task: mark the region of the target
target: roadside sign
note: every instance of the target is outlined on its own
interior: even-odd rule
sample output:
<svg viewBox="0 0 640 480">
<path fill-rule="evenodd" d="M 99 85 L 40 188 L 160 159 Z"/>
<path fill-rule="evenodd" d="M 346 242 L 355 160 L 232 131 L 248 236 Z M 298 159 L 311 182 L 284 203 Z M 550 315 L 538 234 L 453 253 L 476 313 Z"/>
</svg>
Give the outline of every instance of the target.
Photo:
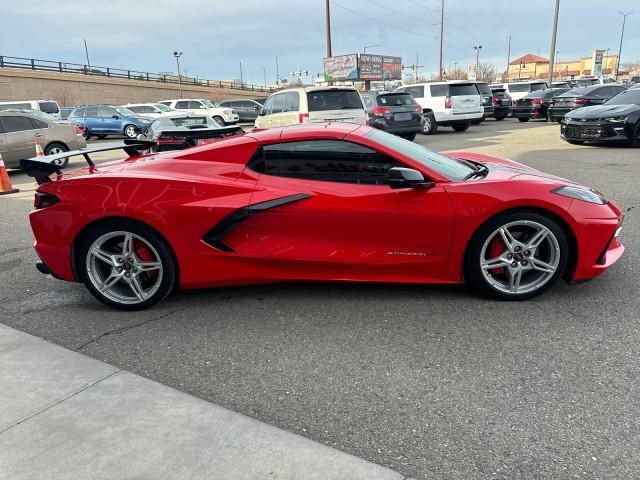
<svg viewBox="0 0 640 480">
<path fill-rule="evenodd" d="M 349 54 L 346 55 L 324 58 L 324 71 L 325 81 L 350 80 L 358 80 L 358 58 L 357 54 Z"/>
</svg>

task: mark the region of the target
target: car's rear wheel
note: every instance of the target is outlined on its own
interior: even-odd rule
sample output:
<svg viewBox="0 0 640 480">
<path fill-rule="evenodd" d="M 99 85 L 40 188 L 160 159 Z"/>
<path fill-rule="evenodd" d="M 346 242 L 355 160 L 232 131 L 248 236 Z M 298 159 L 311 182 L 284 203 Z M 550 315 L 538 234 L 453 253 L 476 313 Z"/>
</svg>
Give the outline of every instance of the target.
<svg viewBox="0 0 640 480">
<path fill-rule="evenodd" d="M 137 135 L 136 127 L 133 125 L 126 125 L 124 128 L 123 132 L 126 137 L 130 139 L 135 139 Z"/>
<path fill-rule="evenodd" d="M 518 120 L 521 122 L 528 122 L 530 119 L 526 117 L 518 117 Z"/>
<path fill-rule="evenodd" d="M 107 137 L 107 135 L 105 134 L 99 134 L 101 135 L 97 135 L 98 140 L 99 139 L 103 139 Z"/>
<path fill-rule="evenodd" d="M 438 127 L 434 114 L 431 112 L 423 114 L 424 121 L 423 122 L 421 133 L 428 135 L 432 134 L 436 132 Z"/>
<path fill-rule="evenodd" d="M 494 117 L 496 121 L 501 121 L 503 120 L 508 116 L 505 114 L 501 115 L 499 115 Z"/>
<path fill-rule="evenodd" d="M 560 226 L 548 216 L 535 212 L 521 211 L 500 215 L 487 222 L 474 236 L 469 246 L 466 262 L 466 268 L 470 282 L 484 292 L 501 299 L 512 300 L 522 300 L 536 296 L 551 286 L 556 279 L 564 272 L 568 262 L 569 247 L 566 235 Z"/>
<path fill-rule="evenodd" d="M 413 141 L 415 139 L 416 135 L 416 133 L 410 133 L 412 134 L 407 134 L 403 135 L 403 138 L 408 139 L 406 140 Z"/>
<path fill-rule="evenodd" d="M 453 124 L 452 126 L 453 130 L 457 132 L 463 132 L 467 130 L 470 126 L 470 122 L 466 122 L 464 123 Z"/>
<path fill-rule="evenodd" d="M 54 155 L 66 152 L 69 150 L 65 145 L 57 142 L 49 144 L 45 147 L 44 152 L 45 155 Z M 58 160 L 52 162 L 60 166 L 63 168 L 68 165 L 68 158 L 64 159 Z"/>
<path fill-rule="evenodd" d="M 78 251 L 78 276 L 97 299 L 110 306 L 123 310 L 139 310 L 150 306 L 163 299 L 173 290 L 176 279 L 176 265 L 171 249 L 165 240 L 160 235 L 150 228 L 137 223 L 125 221 L 114 221 L 99 225 L 91 229 L 84 235 Z"/>
</svg>

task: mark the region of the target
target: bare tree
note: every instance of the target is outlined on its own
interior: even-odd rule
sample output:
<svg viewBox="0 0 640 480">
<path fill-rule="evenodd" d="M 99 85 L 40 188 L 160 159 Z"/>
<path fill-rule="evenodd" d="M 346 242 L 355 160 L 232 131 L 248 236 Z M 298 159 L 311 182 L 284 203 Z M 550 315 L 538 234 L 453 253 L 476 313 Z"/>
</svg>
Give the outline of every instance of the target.
<svg viewBox="0 0 640 480">
<path fill-rule="evenodd" d="M 467 80 L 468 76 L 467 72 L 459 68 L 451 70 L 450 70 L 448 74 L 447 75 L 447 79 L 452 80 Z"/>
<path fill-rule="evenodd" d="M 624 71 L 628 72 L 633 75 L 634 74 L 636 75 L 640 73 L 640 61 L 635 61 L 633 62 L 627 62 L 621 65 L 621 70 Z"/>
<path fill-rule="evenodd" d="M 493 83 L 495 81 L 497 74 L 495 65 L 488 63 L 480 63 L 477 70 L 476 75 L 477 81 L 489 83 Z"/>
<path fill-rule="evenodd" d="M 57 102 L 62 106 L 73 106 L 76 100 L 74 91 L 68 83 L 62 82 L 56 82 L 56 83 L 51 92 L 51 98 Z"/>
</svg>

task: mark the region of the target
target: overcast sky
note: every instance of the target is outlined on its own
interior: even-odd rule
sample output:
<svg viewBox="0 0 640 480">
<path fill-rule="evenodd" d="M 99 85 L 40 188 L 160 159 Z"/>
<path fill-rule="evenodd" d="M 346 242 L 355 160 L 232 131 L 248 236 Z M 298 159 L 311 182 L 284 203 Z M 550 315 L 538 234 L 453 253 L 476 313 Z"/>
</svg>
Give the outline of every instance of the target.
<svg viewBox="0 0 640 480">
<path fill-rule="evenodd" d="M 252 83 L 263 83 L 263 66 L 270 84 L 275 80 L 275 56 L 279 57 L 280 75 L 299 69 L 306 69 L 315 74 L 322 71 L 322 59 L 326 52 L 324 24 L 324 0 L 120 0 L 75 2 L 67 0 L 42 0 L 14 1 L 4 0 L 1 9 L 0 54 L 12 56 L 85 63 L 83 38 L 87 39 L 91 64 L 154 72 L 175 71 L 174 48 L 184 51 L 180 65 L 189 75 L 215 79 L 240 78 L 240 60 L 244 66 L 244 76 Z M 476 61 L 473 45 L 482 44 L 481 60 L 494 62 L 500 71 L 505 68 L 507 55 L 507 36 L 512 35 L 511 60 L 526 53 L 549 55 L 554 0 L 445 0 L 445 70 L 456 61 L 460 67 Z M 332 0 L 333 55 L 362 51 L 363 45 L 381 45 L 368 50 L 373 53 L 403 56 L 405 64 L 413 64 L 417 52 L 424 72 L 437 72 L 439 40 L 440 0 Z M 640 61 L 640 0 L 561 0 L 557 48 L 560 60 L 589 56 L 595 47 L 618 52 L 622 19 L 618 11 L 637 11 L 627 19 L 622 61 Z"/>
</svg>

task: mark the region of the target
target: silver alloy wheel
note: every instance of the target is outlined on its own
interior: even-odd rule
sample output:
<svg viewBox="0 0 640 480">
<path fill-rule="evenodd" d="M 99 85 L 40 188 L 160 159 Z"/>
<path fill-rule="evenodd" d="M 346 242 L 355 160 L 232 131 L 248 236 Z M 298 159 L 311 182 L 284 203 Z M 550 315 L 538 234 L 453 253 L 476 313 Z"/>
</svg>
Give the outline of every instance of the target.
<svg viewBox="0 0 640 480">
<path fill-rule="evenodd" d="M 49 149 L 49 155 L 59 154 L 64 152 L 67 151 L 63 148 L 58 146 L 56 146 Z"/>
<path fill-rule="evenodd" d="M 86 255 L 86 267 L 89 279 L 94 288 L 107 298 L 115 302 L 125 304 L 135 304 L 140 303 L 152 297 L 160 287 L 163 276 L 163 265 L 156 249 L 145 239 L 133 233 L 124 231 L 114 231 L 101 236 L 93 242 Z M 136 246 L 144 251 L 153 258 L 142 260 L 136 250 Z"/>
<path fill-rule="evenodd" d="M 495 230 L 487 239 L 482 248 L 480 256 L 480 265 L 483 276 L 490 285 L 501 292 L 509 294 L 523 294 L 532 292 L 540 288 L 553 278 L 560 262 L 561 253 L 558 240 L 551 230 L 538 222 L 527 220 L 518 220 L 504 225 Z M 496 247 L 501 251 L 496 257 L 492 250 Z"/>
<path fill-rule="evenodd" d="M 129 138 L 135 138 L 136 136 L 136 131 L 134 126 L 130 125 L 129 125 L 125 128 L 124 132 L 126 137 L 127 136 Z"/>
<path fill-rule="evenodd" d="M 424 115 L 423 133 L 429 134 L 432 128 L 432 121 L 430 116 L 428 115 Z"/>
</svg>

